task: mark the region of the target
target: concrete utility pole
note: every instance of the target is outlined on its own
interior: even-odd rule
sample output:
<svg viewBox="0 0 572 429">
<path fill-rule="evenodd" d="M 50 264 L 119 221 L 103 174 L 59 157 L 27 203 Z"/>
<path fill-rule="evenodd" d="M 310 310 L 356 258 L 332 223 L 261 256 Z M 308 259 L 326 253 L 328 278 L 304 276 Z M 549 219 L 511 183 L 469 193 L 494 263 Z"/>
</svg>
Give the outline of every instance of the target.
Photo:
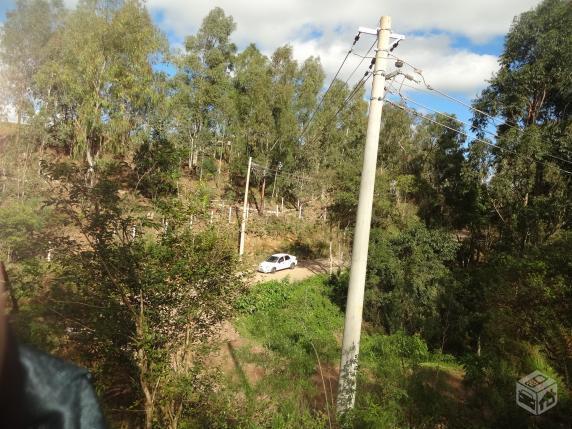
<svg viewBox="0 0 572 429">
<path fill-rule="evenodd" d="M 382 16 L 377 33 L 377 45 L 373 75 L 372 92 L 369 110 L 368 122 L 356 222 L 348 293 L 345 318 L 337 402 L 337 412 L 342 414 L 353 407 L 355 401 L 356 383 L 365 283 L 371 218 L 380 127 L 384 93 L 385 77 L 390 44 L 391 20 L 390 16 Z"/>
<path fill-rule="evenodd" d="M 247 218 L 248 202 L 249 183 L 252 160 L 252 157 L 249 157 L 247 173 L 245 189 L 243 211 L 243 216 L 241 226 L 240 240 L 239 251 L 239 257 L 243 257 L 242 256 L 244 252 L 245 238 L 246 222 Z"/>
</svg>

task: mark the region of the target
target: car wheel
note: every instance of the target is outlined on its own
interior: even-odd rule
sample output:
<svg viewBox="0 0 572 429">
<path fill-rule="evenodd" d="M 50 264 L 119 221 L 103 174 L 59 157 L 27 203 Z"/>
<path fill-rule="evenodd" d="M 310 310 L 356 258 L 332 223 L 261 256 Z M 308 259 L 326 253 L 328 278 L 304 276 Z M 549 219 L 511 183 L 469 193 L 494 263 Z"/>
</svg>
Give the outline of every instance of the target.
<svg viewBox="0 0 572 429">
<path fill-rule="evenodd" d="M 271 273 L 275 273 L 276 271 L 276 267 L 274 267 L 271 269 Z"/>
<path fill-rule="evenodd" d="M 291 269 L 293 270 L 295 268 L 296 264 L 295 263 L 291 263 L 290 268 Z"/>
</svg>

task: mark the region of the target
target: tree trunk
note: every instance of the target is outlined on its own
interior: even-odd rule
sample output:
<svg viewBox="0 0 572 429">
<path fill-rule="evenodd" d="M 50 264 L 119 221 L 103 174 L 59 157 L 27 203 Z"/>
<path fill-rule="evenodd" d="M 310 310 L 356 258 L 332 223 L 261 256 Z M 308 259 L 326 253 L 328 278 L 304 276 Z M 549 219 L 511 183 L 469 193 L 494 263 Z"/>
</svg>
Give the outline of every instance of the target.
<svg viewBox="0 0 572 429">
<path fill-rule="evenodd" d="M 17 125 L 16 142 L 16 146 L 18 149 L 20 140 L 21 124 L 21 113 L 20 109 L 18 109 L 17 118 Z"/>
<path fill-rule="evenodd" d="M 270 198 L 274 199 L 275 195 L 275 191 L 277 176 L 278 172 L 276 170 L 273 184 L 272 193 L 272 197 Z"/>
<path fill-rule="evenodd" d="M 193 169 L 193 165 L 194 149 L 194 140 L 191 136 L 191 143 L 189 153 L 188 163 L 189 173 L 191 174 Z"/>
<path fill-rule="evenodd" d="M 144 393 L 145 399 L 144 405 L 145 415 L 145 423 L 144 425 L 145 429 L 152 429 L 154 414 L 154 403 L 152 395 L 148 387 L 141 378 L 141 386 Z"/>
<path fill-rule="evenodd" d="M 145 351 L 143 348 L 139 348 L 136 353 L 137 357 L 137 363 L 139 371 L 139 383 L 144 395 L 144 403 L 145 421 L 144 425 L 145 429 L 152 429 L 154 416 L 154 407 L 155 393 L 157 389 L 158 381 L 152 393 L 148 377 L 148 359 Z M 136 327 L 136 334 L 139 341 L 144 340 L 146 328 L 145 330 L 144 301 L 143 293 L 141 290 L 139 300 L 139 313 L 135 319 Z"/>
<path fill-rule="evenodd" d="M 86 142 L 86 160 L 88 164 L 89 168 L 88 169 L 88 177 L 90 182 L 90 186 L 93 187 L 95 186 L 95 171 L 94 169 L 95 165 L 95 161 L 93 156 L 91 152 L 92 150 L 91 144 L 89 142 Z"/>
</svg>

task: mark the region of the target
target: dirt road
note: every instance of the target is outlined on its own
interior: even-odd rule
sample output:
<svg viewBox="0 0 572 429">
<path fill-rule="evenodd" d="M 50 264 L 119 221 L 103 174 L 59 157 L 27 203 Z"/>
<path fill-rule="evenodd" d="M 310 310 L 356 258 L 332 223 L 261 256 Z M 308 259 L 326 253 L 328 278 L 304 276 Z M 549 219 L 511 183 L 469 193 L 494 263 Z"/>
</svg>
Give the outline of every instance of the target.
<svg viewBox="0 0 572 429">
<path fill-rule="evenodd" d="M 273 273 L 263 273 L 255 272 L 252 278 L 252 284 L 268 281 L 288 279 L 290 281 L 299 281 L 318 274 L 329 274 L 330 267 L 329 262 L 327 259 L 318 260 L 300 261 L 297 267 L 292 270 L 291 269 L 287 269 Z M 338 266 L 335 262 L 332 270 L 337 271 Z"/>
</svg>

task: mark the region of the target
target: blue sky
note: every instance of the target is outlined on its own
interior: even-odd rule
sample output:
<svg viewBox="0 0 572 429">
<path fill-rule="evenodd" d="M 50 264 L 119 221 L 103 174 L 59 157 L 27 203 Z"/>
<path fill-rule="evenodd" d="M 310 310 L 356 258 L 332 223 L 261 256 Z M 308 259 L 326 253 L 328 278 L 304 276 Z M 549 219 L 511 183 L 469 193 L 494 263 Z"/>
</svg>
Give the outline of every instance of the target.
<svg viewBox="0 0 572 429">
<path fill-rule="evenodd" d="M 311 2 L 300 0 L 279 1 L 275 0 L 147 0 L 146 3 L 156 24 L 166 35 L 174 48 L 181 47 L 185 36 L 196 32 L 204 16 L 215 6 L 221 6 L 227 14 L 232 15 L 237 25 L 233 38 L 240 50 L 253 41 L 268 56 L 279 46 L 290 44 L 297 60 L 302 61 L 309 56 L 319 56 L 330 80 L 349 48 L 358 26 L 375 27 L 379 16 L 383 14 L 391 15 L 393 31 L 408 36 L 394 53 L 423 70 L 423 74 L 431 85 L 469 103 L 486 85 L 486 80 L 497 70 L 497 57 L 502 51 L 504 34 L 509 30 L 513 17 L 535 6 L 539 0 L 434 0 L 430 1 L 420 0 L 315 0 Z M 435 110 L 455 113 L 461 120 L 468 121 L 471 115 L 468 109 L 439 97 L 407 89 L 404 94 Z M 339 75 L 344 80 L 359 61 L 359 57 L 351 56 Z M 364 54 L 373 41 L 365 35 L 355 47 L 355 52 Z M 16 0 L 0 0 L 0 20 L 4 21 L 6 11 L 14 6 Z M 63 0 L 67 6 L 73 7 L 77 0 Z M 355 82 L 363 73 L 360 69 L 350 83 Z M 368 67 L 365 60 L 361 68 Z"/>
</svg>

